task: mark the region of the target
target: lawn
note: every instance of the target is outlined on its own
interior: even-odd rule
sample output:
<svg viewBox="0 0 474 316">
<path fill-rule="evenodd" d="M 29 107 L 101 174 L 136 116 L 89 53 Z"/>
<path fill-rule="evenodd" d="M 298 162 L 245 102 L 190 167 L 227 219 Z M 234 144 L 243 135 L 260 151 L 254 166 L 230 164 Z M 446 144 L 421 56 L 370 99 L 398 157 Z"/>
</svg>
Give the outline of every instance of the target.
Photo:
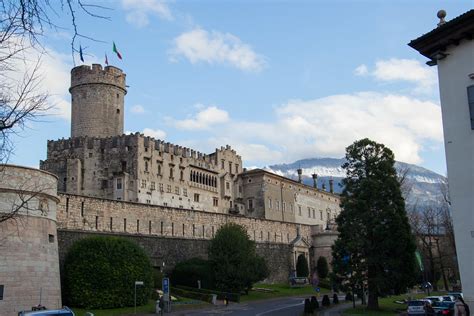
<svg viewBox="0 0 474 316">
<path fill-rule="evenodd" d="M 428 296 L 426 293 L 419 293 L 417 294 L 407 294 L 396 296 L 391 296 L 384 298 L 379 298 L 379 304 L 380 310 L 376 311 L 370 311 L 366 310 L 365 306 L 360 306 L 360 301 L 358 301 L 359 305 L 355 309 L 351 308 L 344 311 L 344 315 L 400 315 L 399 310 L 406 310 L 407 306 L 404 304 L 398 304 L 394 301 L 399 301 L 407 299 L 410 297 L 412 299 L 419 299 Z M 431 296 L 444 295 L 440 292 L 435 292 L 430 294 Z"/>
<path fill-rule="evenodd" d="M 248 295 L 241 295 L 241 302 L 245 302 L 257 300 L 267 299 L 280 297 L 291 296 L 297 296 L 301 295 L 308 296 L 316 295 L 316 293 L 312 286 L 308 285 L 300 287 L 296 287 L 292 288 L 289 284 L 255 284 L 253 288 L 260 288 L 273 290 L 272 292 L 250 291 Z M 330 290 L 322 288 L 320 294 L 325 294 L 330 293 Z"/>
</svg>

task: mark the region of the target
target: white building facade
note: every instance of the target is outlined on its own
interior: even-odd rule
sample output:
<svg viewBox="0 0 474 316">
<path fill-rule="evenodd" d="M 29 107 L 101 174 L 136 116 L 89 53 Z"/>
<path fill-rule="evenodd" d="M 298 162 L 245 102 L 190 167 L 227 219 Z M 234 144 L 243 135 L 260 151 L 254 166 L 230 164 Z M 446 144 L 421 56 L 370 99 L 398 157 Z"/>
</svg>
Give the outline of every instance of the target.
<svg viewBox="0 0 474 316">
<path fill-rule="evenodd" d="M 464 297 L 469 306 L 474 306 L 474 39 L 474 10 L 471 10 L 448 22 L 444 22 L 445 11 L 439 11 L 438 16 L 441 20 L 436 29 L 412 41 L 409 45 L 431 60 L 426 63 L 431 66 L 438 65 L 438 70 L 440 95 L 442 114 L 449 186 L 455 234 L 456 247 Z"/>
</svg>

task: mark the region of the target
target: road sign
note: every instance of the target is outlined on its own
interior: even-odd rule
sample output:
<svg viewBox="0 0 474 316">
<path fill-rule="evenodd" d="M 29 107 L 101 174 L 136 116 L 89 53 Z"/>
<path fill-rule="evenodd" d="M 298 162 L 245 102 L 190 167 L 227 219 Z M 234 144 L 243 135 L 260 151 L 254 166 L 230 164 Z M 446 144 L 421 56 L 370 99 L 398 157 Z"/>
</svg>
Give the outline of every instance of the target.
<svg viewBox="0 0 474 316">
<path fill-rule="evenodd" d="M 320 292 L 320 288 L 318 287 L 316 287 L 315 290 L 318 294 Z"/>
<path fill-rule="evenodd" d="M 135 281 L 135 284 L 136 286 L 139 285 L 143 286 L 144 284 L 144 282 L 142 281 Z"/>
<path fill-rule="evenodd" d="M 169 278 L 163 278 L 162 282 L 163 296 L 164 301 L 168 302 L 169 300 L 170 302 L 170 297 Z"/>
</svg>

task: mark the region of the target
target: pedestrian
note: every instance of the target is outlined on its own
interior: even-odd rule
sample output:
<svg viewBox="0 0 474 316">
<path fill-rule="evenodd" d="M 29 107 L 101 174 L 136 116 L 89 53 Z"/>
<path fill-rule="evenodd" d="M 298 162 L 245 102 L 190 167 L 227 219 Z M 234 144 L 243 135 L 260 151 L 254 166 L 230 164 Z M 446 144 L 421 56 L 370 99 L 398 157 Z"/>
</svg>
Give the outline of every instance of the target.
<svg viewBox="0 0 474 316">
<path fill-rule="evenodd" d="M 425 315 L 428 316 L 433 316 L 435 315 L 435 311 L 430 302 L 425 302 L 425 306 L 424 307 L 425 311 Z"/>
<path fill-rule="evenodd" d="M 454 308 L 454 316 L 470 316 L 470 310 L 468 304 L 465 303 L 462 297 L 459 296 L 456 301 Z"/>
<path fill-rule="evenodd" d="M 164 295 L 161 295 L 160 299 L 159 300 L 160 315 L 164 315 Z"/>
</svg>

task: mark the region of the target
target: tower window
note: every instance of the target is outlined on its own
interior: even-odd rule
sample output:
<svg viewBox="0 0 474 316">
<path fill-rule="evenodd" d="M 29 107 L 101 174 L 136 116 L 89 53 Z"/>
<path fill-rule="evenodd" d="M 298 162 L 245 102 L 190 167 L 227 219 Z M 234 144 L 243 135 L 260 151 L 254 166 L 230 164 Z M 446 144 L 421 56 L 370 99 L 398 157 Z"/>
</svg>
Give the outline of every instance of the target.
<svg viewBox="0 0 474 316">
<path fill-rule="evenodd" d="M 116 112 L 118 114 L 120 114 L 120 109 L 117 109 Z"/>
<path fill-rule="evenodd" d="M 472 85 L 468 87 L 467 88 L 468 102 L 470 114 L 471 128 L 471 130 L 474 130 L 474 85 Z"/>
</svg>

